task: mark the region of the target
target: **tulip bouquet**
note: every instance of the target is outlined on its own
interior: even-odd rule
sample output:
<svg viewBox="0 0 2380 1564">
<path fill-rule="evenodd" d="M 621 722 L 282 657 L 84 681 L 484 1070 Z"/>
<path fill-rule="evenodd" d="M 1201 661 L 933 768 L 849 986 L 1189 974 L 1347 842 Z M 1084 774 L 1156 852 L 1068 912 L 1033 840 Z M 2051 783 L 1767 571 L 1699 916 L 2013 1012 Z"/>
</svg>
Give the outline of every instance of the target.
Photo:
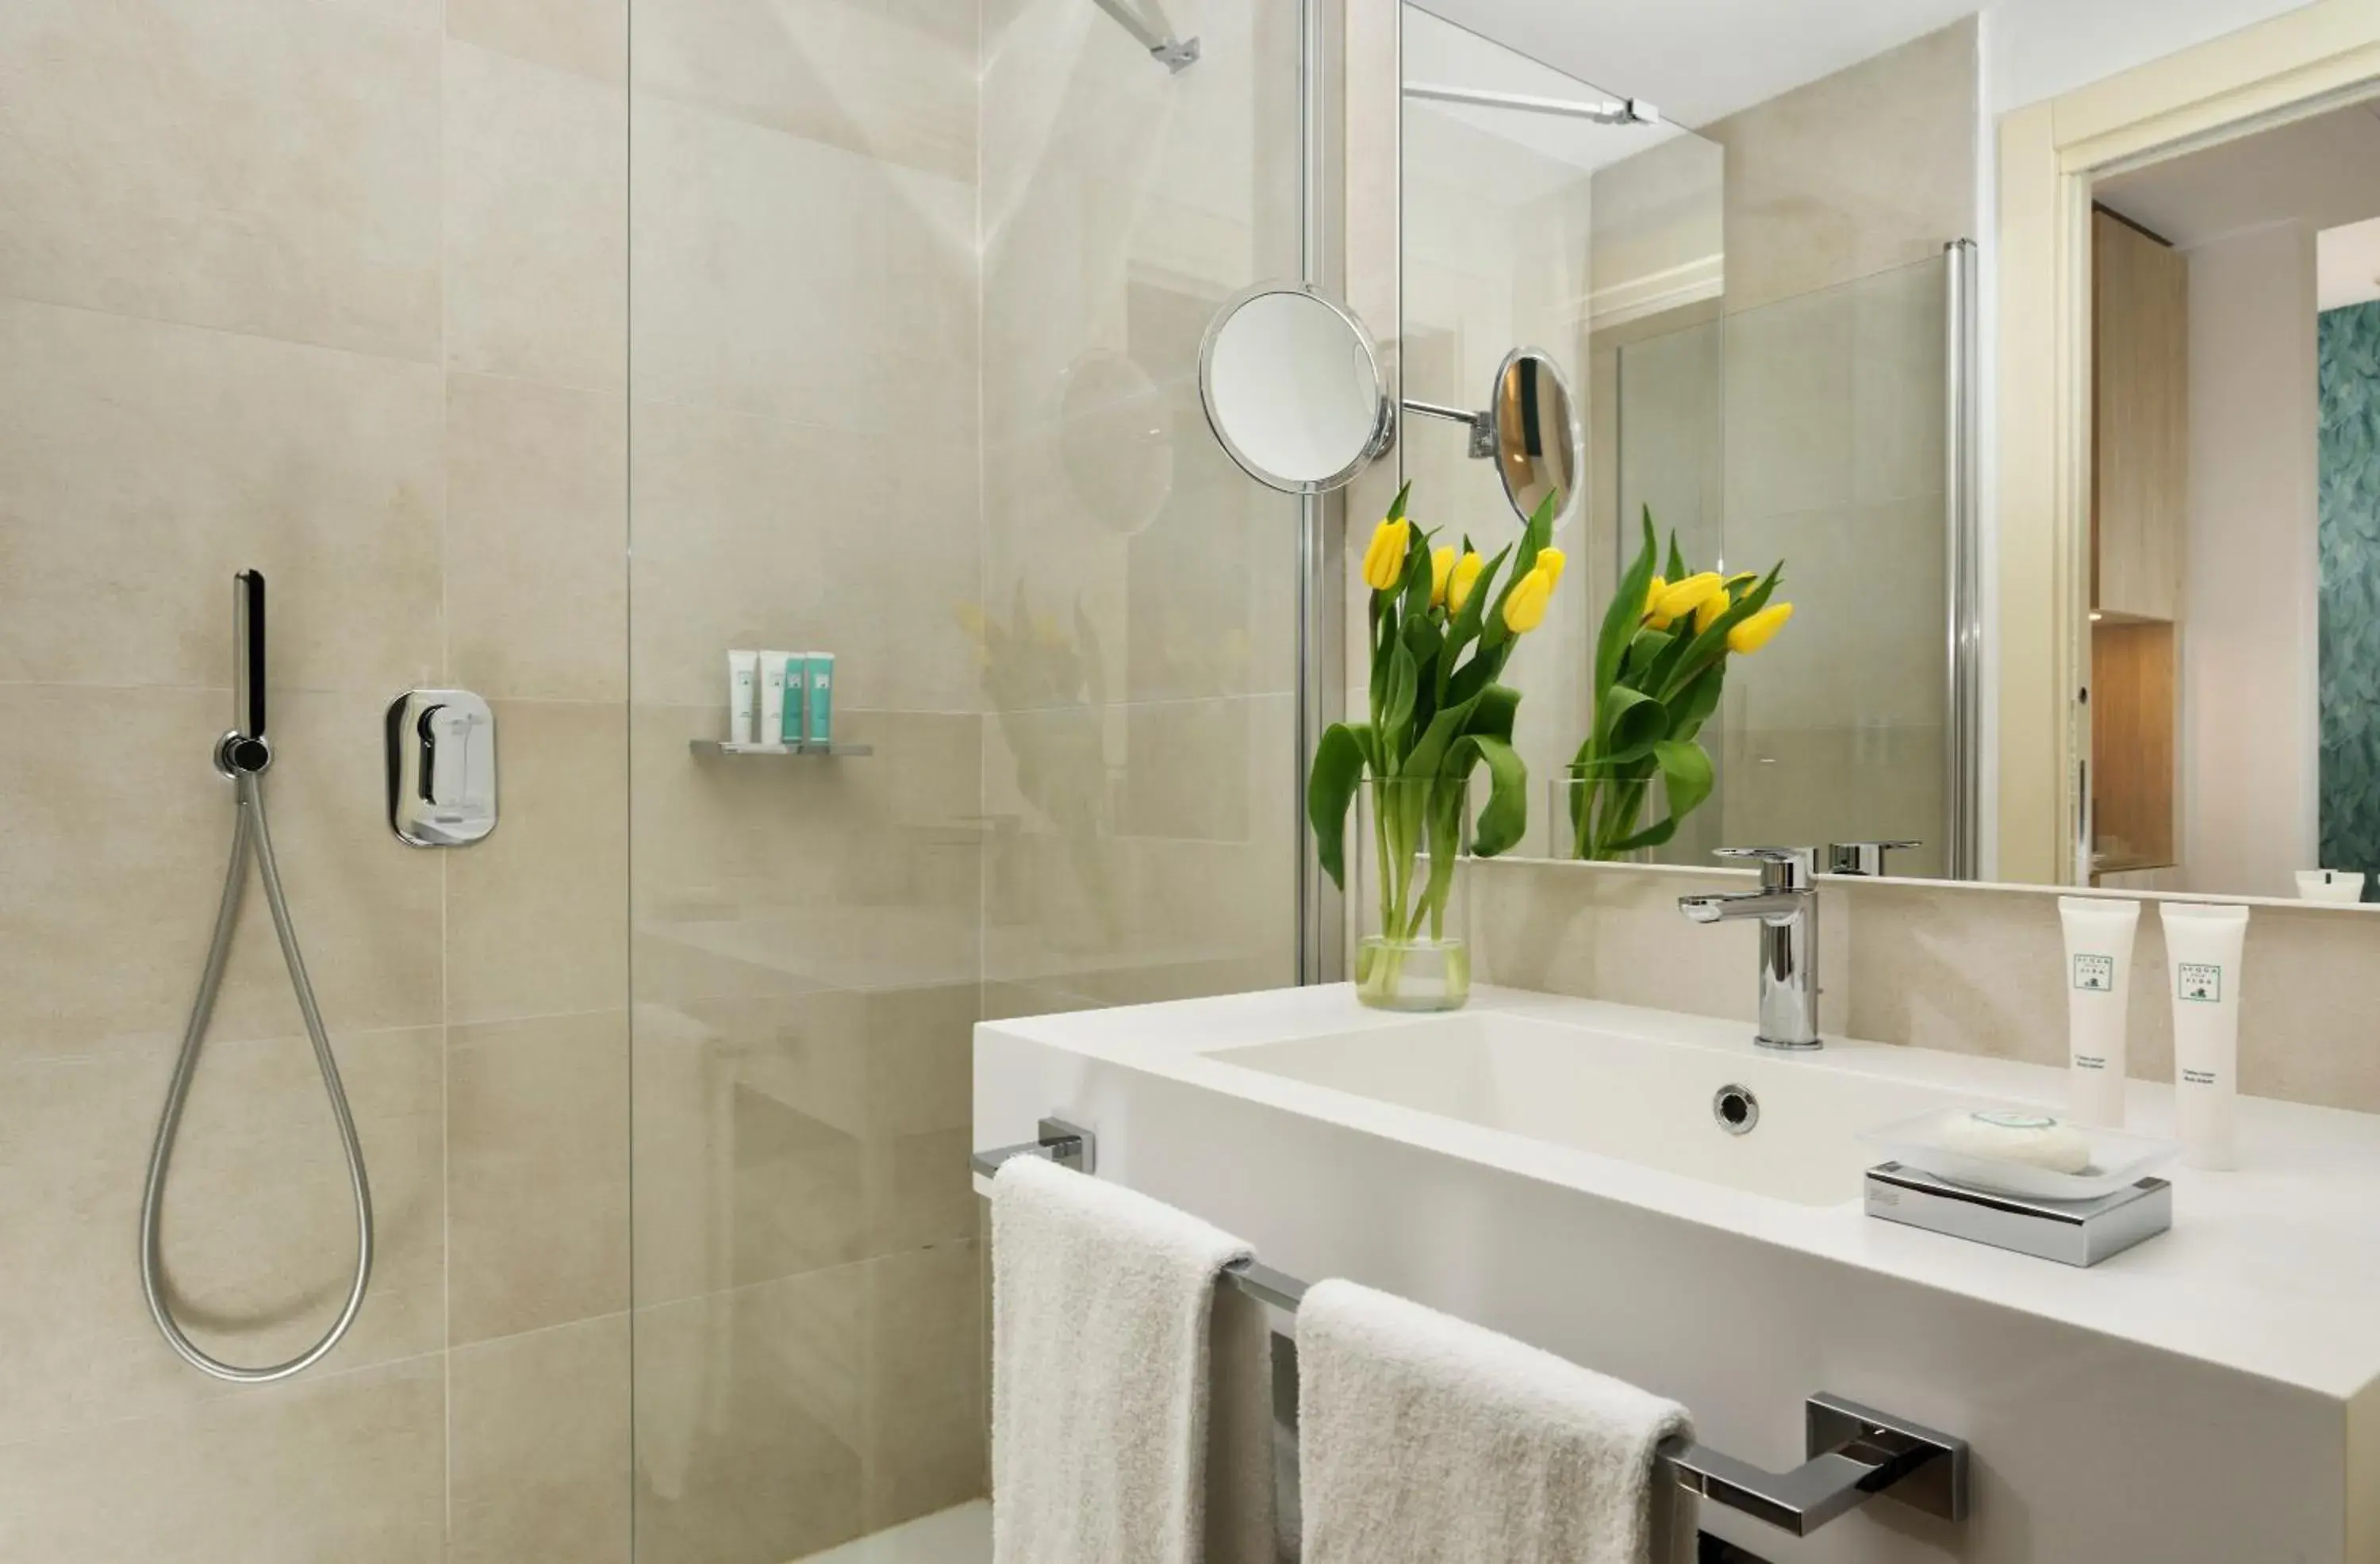
<svg viewBox="0 0 2380 1564">
<path fill-rule="evenodd" d="M 1674 532 L 1669 541 L 1666 573 L 1658 567 L 1654 521 L 1645 508 L 1641 550 L 1615 592 L 1598 637 L 1594 678 L 1594 727 L 1571 765 L 1567 794 L 1574 857 L 1605 861 L 1671 841 L 1682 818 L 1709 797 L 1715 782 L 1712 764 L 1696 735 L 1719 705 L 1730 656 L 1750 656 L 1767 644 L 1793 614 L 1792 604 L 1769 600 L 1781 582 L 1782 561 L 1765 576 L 1688 572 Z M 1639 823 L 1656 775 L 1663 781 L 1667 813 L 1648 827 Z"/>
<path fill-rule="evenodd" d="M 1368 721 L 1331 725 L 1320 738 L 1311 774 L 1307 806 L 1322 867 L 1343 889 L 1345 818 L 1359 791 L 1368 794 L 1368 850 L 1378 868 L 1378 925 L 1358 945 L 1357 988 L 1365 1002 L 1389 1008 L 1440 1008 L 1461 1003 L 1468 988 L 1468 947 L 1448 933 L 1448 909 L 1468 827 L 1471 852 L 1491 857 L 1520 841 L 1526 820 L 1526 771 L 1511 741 L 1521 695 L 1498 681 L 1520 637 L 1541 624 L 1565 565 L 1561 552 L 1548 546 L 1554 508 L 1550 500 L 1529 520 L 1519 541 L 1485 560 L 1472 546 L 1439 546 L 1407 516 L 1408 483 L 1375 531 L 1364 558 L 1370 644 Z M 1474 824 L 1467 817 L 1471 778 L 1484 769 L 1489 791 Z M 1426 950 L 1437 981 L 1408 991 L 1406 977 Z"/>
</svg>

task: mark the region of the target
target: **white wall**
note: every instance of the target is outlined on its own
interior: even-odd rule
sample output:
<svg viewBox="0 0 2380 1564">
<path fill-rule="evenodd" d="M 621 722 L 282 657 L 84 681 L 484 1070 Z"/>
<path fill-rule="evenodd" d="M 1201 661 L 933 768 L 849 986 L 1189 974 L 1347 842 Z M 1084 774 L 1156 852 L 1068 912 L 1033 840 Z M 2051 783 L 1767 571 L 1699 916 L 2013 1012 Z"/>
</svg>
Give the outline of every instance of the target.
<svg viewBox="0 0 2380 1564">
<path fill-rule="evenodd" d="M 2293 895 L 2292 870 L 2315 865 L 2318 825 L 2318 603 L 2315 243 L 2312 229 L 2294 223 L 2263 229 L 2190 250 L 2190 503 L 2182 648 L 2182 860 L 2186 890 L 2229 894 Z"/>
<path fill-rule="evenodd" d="M 2048 98 L 2299 7 L 2308 0 L 1998 0 L 1985 9 L 1986 125 L 2003 112 Z"/>
</svg>

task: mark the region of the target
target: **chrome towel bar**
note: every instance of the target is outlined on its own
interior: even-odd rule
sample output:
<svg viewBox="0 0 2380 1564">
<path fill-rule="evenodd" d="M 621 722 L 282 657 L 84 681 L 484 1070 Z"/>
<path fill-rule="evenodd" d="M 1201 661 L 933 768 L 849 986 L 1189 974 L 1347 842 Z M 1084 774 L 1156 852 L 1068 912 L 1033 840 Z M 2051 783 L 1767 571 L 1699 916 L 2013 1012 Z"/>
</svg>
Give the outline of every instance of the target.
<svg viewBox="0 0 2380 1564">
<path fill-rule="evenodd" d="M 1664 1442 L 1658 1454 L 1680 1482 L 1706 1498 L 1796 1535 L 1806 1534 L 1880 1493 L 1944 1521 L 1963 1521 L 1967 1511 L 1969 1451 L 1966 1441 L 1830 1394 L 1805 1399 L 1805 1462 L 1787 1473 L 1774 1473 L 1682 1437 Z M 1089 1175 L 1097 1171 L 1097 1136 L 1088 1130 L 1051 1117 L 1038 1121 L 1037 1141 L 973 1154 L 973 1171 L 990 1179 L 1010 1158 L 1032 1155 Z M 1223 1271 L 1220 1280 L 1273 1307 L 1294 1314 L 1308 1289 L 1305 1282 L 1250 1259 Z"/>
</svg>

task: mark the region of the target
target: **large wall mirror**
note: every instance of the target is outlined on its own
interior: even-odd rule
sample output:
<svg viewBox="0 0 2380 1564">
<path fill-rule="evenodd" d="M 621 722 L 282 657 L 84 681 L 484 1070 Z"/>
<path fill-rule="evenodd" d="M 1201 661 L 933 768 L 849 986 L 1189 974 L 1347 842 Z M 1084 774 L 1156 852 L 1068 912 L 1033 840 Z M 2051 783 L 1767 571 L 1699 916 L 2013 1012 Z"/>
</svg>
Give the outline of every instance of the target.
<svg viewBox="0 0 2380 1564">
<path fill-rule="evenodd" d="M 1516 345 L 1542 347 L 1575 389 L 1585 455 L 1578 503 L 1558 540 L 1577 562 L 1544 629 L 1507 672 L 1524 696 L 1516 739 L 1533 780 L 1531 850 L 1706 867 L 1722 844 L 1911 842 L 1888 865 L 1894 874 L 1972 873 L 1978 801 L 1959 719 L 1954 551 L 1961 535 L 1953 428 L 1968 360 L 1956 347 L 1973 197 L 1974 29 L 1967 23 L 1814 81 L 1736 82 L 1717 96 L 1696 74 L 1496 4 L 1402 5 L 1401 227 L 1402 396 L 1467 406 Z M 1694 572 L 1764 572 L 1781 561 L 1795 618 L 1767 648 L 1730 668 L 1721 702 L 1693 735 L 1710 758 L 1715 785 L 1666 842 L 1610 855 L 1572 829 L 1561 786 L 1593 720 L 1593 636 L 1649 514 Z M 1397 453 L 1423 524 L 1500 545 L 1518 525 L 1493 472 L 1410 417 Z M 1909 183 L 1863 189 L 1858 177 L 1797 184 L 1811 160 L 1871 143 L 1882 111 L 1924 148 L 1895 151 Z M 1658 779 L 1643 806 L 1645 824 L 1662 818 Z"/>
<path fill-rule="evenodd" d="M 1488 0 L 1396 5 L 1402 89 L 1396 137 L 1401 395 L 1461 406 L 1516 346 L 1543 347 L 1574 388 L 1586 451 L 1560 602 L 1508 675 L 1525 694 L 1517 738 L 1533 777 L 1534 850 L 1574 856 L 1555 792 L 1596 704 L 1587 646 L 1648 509 L 1692 571 L 1783 571 L 1791 624 L 1729 671 L 1723 697 L 1697 734 L 1716 783 L 1670 839 L 1617 855 L 1699 867 L 1718 845 L 1918 843 L 1883 857 L 1888 874 L 2233 895 L 2380 900 L 2380 27 L 2356 0 L 2240 6 L 2220 37 L 2165 7 L 2125 0 L 2077 10 L 2022 0 L 1928 0 L 1865 19 L 1794 8 L 1733 18 L 1721 49 L 1710 17 L 1678 9 L 1632 18 Z M 1516 525 L 1494 473 L 1408 423 L 1396 455 L 1423 524 L 1500 542 Z"/>
</svg>

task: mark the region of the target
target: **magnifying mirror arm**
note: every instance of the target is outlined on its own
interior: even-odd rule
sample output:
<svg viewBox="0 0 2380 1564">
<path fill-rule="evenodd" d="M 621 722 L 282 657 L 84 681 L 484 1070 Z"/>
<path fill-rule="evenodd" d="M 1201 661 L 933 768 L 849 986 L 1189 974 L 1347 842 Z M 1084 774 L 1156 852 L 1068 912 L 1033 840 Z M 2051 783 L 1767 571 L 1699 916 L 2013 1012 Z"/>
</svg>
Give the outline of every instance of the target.
<svg viewBox="0 0 2380 1564">
<path fill-rule="evenodd" d="M 1473 459 L 1492 459 L 1496 454 L 1496 439 L 1493 414 L 1486 411 L 1476 412 L 1411 399 L 1403 399 L 1401 405 L 1407 412 L 1464 424 L 1471 431 L 1469 454 Z"/>
</svg>

